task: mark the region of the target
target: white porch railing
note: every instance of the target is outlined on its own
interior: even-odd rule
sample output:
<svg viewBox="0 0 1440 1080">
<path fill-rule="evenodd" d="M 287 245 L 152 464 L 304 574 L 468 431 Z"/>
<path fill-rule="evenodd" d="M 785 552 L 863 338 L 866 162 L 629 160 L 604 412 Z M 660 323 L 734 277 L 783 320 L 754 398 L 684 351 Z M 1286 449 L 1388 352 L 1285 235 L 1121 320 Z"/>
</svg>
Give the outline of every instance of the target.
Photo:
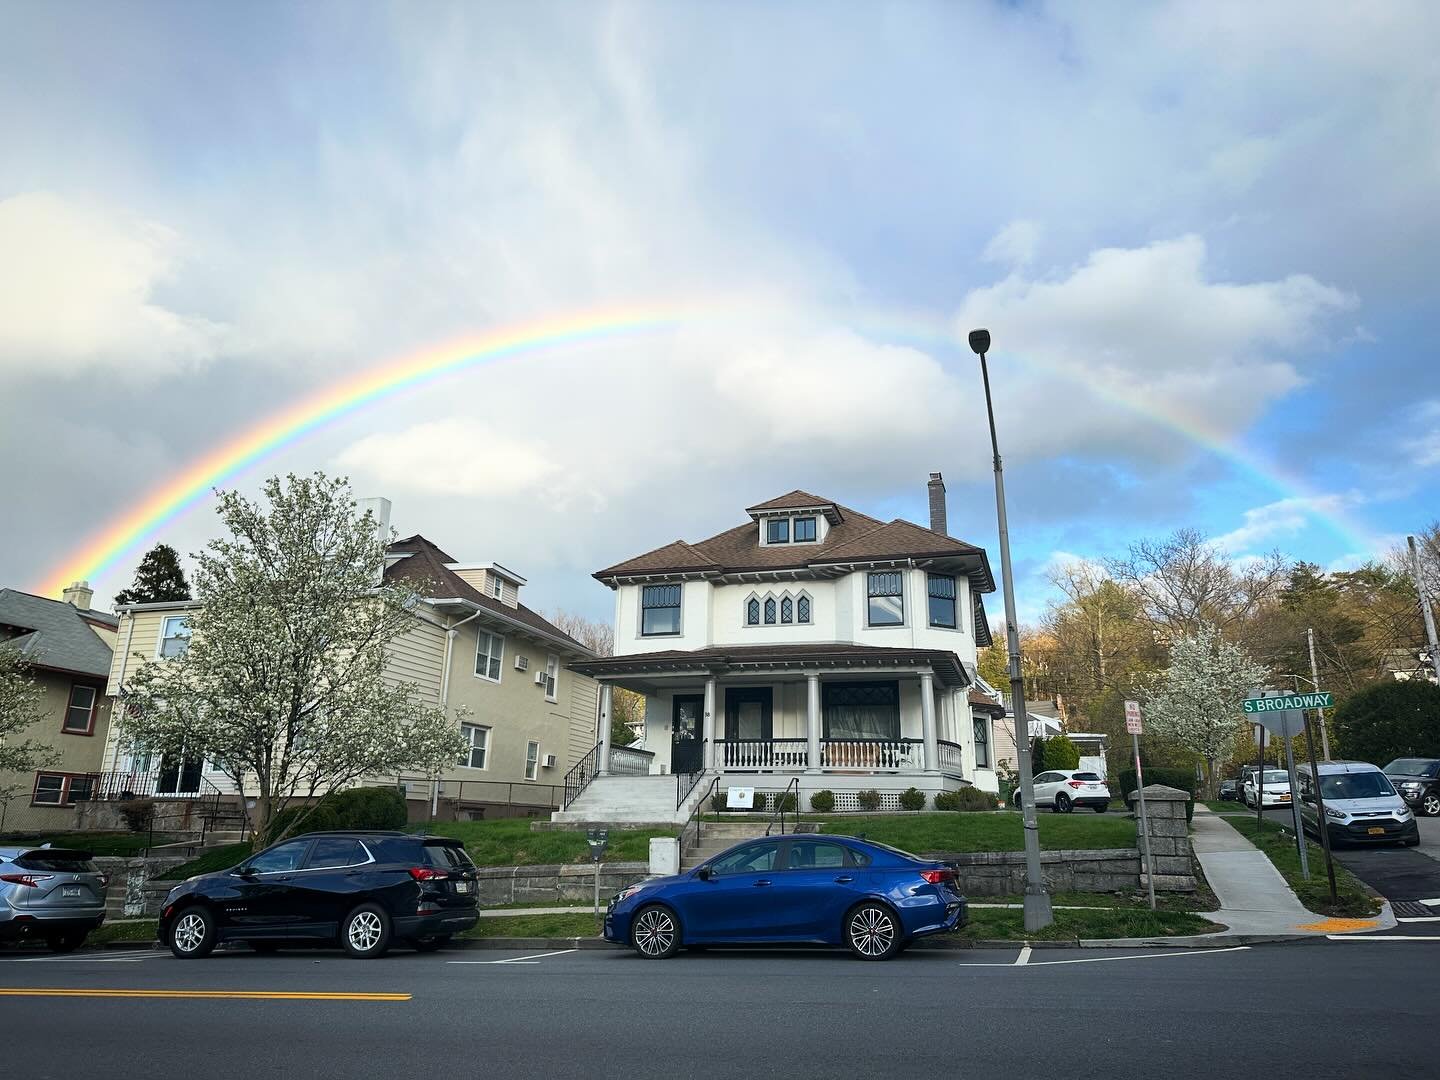
<svg viewBox="0 0 1440 1080">
<path fill-rule="evenodd" d="M 920 771 L 924 769 L 923 740 L 913 739 L 882 740 L 868 739 L 823 739 L 821 747 L 821 767 L 827 770 L 861 770 L 875 772 L 891 772 Z"/>
<path fill-rule="evenodd" d="M 781 770 L 804 769 L 808 767 L 808 748 L 806 739 L 774 739 L 770 740 L 716 740 L 717 759 L 722 768 L 736 770 Z"/>
</svg>

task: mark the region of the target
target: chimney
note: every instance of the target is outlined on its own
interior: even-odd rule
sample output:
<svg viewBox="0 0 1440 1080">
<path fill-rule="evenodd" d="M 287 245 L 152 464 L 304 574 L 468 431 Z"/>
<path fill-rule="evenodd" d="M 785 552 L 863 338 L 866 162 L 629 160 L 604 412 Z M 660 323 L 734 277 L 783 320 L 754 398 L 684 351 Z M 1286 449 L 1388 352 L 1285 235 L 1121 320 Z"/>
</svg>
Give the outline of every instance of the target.
<svg viewBox="0 0 1440 1080">
<path fill-rule="evenodd" d="M 90 610 L 92 605 L 94 590 L 90 588 L 88 581 L 76 581 L 63 591 L 62 596 L 63 600 L 80 610 Z"/>
<path fill-rule="evenodd" d="M 927 485 L 930 520 L 930 527 L 932 531 L 948 536 L 945 488 L 941 472 L 932 472 Z"/>
<path fill-rule="evenodd" d="M 375 520 L 376 536 L 380 544 L 387 549 L 390 542 L 390 528 L 391 500 L 381 497 L 357 499 L 356 503 L 357 518 L 363 518 L 368 510 Z M 376 585 L 381 584 L 386 563 L 382 559 L 381 563 L 376 572 Z"/>
</svg>

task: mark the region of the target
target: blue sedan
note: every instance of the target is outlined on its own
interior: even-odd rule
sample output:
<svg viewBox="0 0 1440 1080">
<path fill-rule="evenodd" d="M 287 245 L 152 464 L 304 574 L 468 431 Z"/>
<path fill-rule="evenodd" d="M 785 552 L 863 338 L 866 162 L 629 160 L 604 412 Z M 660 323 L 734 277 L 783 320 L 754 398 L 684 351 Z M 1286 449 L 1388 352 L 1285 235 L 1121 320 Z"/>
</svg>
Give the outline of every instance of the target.
<svg viewBox="0 0 1440 1080">
<path fill-rule="evenodd" d="M 626 888 L 609 904 L 603 933 L 607 940 L 632 946 L 643 957 L 663 960 L 685 947 L 731 944 L 819 944 L 848 947 L 855 957 L 868 960 L 889 959 L 918 937 L 960 929 L 967 921 L 967 902 L 958 890 L 954 869 L 942 863 L 930 862 L 887 846 L 850 837 L 801 834 L 743 841 L 685 874 L 648 880 Z"/>
</svg>

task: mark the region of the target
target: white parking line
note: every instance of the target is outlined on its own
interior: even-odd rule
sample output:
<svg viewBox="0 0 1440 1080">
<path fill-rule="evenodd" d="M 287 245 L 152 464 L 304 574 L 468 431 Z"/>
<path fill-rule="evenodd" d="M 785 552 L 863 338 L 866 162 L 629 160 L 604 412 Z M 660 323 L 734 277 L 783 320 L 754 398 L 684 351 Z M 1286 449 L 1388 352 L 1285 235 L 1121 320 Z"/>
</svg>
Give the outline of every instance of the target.
<svg viewBox="0 0 1440 1080">
<path fill-rule="evenodd" d="M 1023 966 L 1028 963 L 1031 953 L 1031 947 L 1027 946 L 1023 946 L 1014 962 L 1014 966 Z"/>
<path fill-rule="evenodd" d="M 1372 942 L 1381 941 L 1387 942 L 1398 941 L 1424 941 L 1440 943 L 1440 937 L 1413 935 L 1348 935 L 1325 935 L 1329 940 L 1336 941 Z"/>
<path fill-rule="evenodd" d="M 499 960 L 477 961 L 446 961 L 450 964 L 471 965 L 531 964 L 529 963 L 537 963 L 544 958 L 568 954 L 579 951 L 575 948 Z"/>
<path fill-rule="evenodd" d="M 1396 916 L 1397 923 L 1427 923 L 1440 922 L 1440 916 L 1412 917 L 1400 917 Z"/>
<path fill-rule="evenodd" d="M 157 952 L 150 950 L 130 952 L 108 955 L 98 955 L 86 954 L 5 958 L 4 962 L 41 962 L 64 963 L 100 963 L 123 962 L 141 962 L 159 956 Z"/>
</svg>

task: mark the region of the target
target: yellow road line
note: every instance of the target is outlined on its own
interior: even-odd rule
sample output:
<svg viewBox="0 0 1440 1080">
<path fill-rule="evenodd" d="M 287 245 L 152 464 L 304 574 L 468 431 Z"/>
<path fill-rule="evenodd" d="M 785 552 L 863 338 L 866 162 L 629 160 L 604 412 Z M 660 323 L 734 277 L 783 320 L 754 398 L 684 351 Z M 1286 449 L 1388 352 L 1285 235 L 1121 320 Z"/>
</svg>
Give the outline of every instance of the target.
<svg viewBox="0 0 1440 1080">
<path fill-rule="evenodd" d="M 407 993 L 381 993 L 183 990 L 112 989 L 0 988 L 0 996 L 149 998 L 232 999 L 257 1000 L 301 1000 L 394 1002 L 411 1000 L 412 995 Z"/>
</svg>

